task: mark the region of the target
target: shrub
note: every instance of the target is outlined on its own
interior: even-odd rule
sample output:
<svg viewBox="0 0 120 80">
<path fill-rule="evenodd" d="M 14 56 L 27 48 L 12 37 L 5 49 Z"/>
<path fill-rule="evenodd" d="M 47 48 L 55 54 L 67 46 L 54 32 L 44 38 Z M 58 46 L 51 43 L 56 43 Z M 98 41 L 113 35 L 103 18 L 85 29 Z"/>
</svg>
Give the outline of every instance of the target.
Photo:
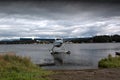
<svg viewBox="0 0 120 80">
<path fill-rule="evenodd" d="M 113 57 L 110 55 L 108 55 L 108 58 L 101 59 L 98 64 L 99 67 L 104 68 L 120 68 L 120 56 L 114 57 Z"/>
</svg>

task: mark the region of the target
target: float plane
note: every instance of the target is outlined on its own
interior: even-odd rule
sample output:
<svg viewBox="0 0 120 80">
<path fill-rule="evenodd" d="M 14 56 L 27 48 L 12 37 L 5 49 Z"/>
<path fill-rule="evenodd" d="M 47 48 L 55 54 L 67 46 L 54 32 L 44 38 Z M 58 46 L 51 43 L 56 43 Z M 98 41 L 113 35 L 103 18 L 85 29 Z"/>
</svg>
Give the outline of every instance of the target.
<svg viewBox="0 0 120 80">
<path fill-rule="evenodd" d="M 57 59 L 57 62 L 62 63 L 63 63 L 64 54 L 65 55 L 70 55 L 72 53 L 70 51 L 66 51 L 65 46 L 62 44 L 64 43 L 63 38 L 55 38 L 54 42 L 53 43 L 52 49 L 50 51 L 51 55 L 53 55 L 55 62 Z"/>
</svg>

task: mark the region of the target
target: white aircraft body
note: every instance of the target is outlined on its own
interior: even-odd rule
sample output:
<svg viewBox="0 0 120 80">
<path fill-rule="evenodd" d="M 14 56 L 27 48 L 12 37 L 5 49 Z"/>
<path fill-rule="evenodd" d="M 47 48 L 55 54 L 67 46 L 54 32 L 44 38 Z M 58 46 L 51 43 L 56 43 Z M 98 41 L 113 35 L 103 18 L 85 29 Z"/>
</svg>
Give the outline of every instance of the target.
<svg viewBox="0 0 120 80">
<path fill-rule="evenodd" d="M 55 38 L 55 41 L 54 41 L 52 49 L 49 51 L 51 51 L 51 55 L 53 55 L 55 63 L 58 63 L 63 64 L 64 62 L 64 58 L 66 54 L 69 55 L 70 55 L 70 51 L 66 51 L 66 50 L 63 44 L 64 42 L 62 38 Z"/>
<path fill-rule="evenodd" d="M 62 38 L 55 38 L 55 40 L 53 44 L 53 46 L 51 50 L 51 54 L 52 54 L 61 53 L 59 52 L 63 53 L 70 54 L 70 51 L 66 51 L 66 50 L 63 44 L 64 42 Z M 57 51 L 58 50 L 60 51 Z"/>
</svg>

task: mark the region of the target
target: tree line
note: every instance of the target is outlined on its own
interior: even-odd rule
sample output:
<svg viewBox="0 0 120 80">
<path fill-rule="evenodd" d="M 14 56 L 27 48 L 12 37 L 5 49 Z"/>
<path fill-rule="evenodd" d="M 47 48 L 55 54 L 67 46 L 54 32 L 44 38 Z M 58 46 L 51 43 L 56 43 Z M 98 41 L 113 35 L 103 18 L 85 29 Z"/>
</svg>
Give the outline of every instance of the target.
<svg viewBox="0 0 120 80">
<path fill-rule="evenodd" d="M 96 36 L 85 38 L 79 38 L 71 40 L 71 42 L 76 43 L 102 43 L 115 42 L 120 42 L 120 35 L 98 35 L 100 36 Z"/>
<path fill-rule="evenodd" d="M 65 38 L 64 40 L 65 42 L 80 43 L 108 43 L 113 42 L 111 43 L 115 42 L 114 43 L 120 42 L 120 35 L 101 35 L 97 36 L 90 37 L 80 38 Z M 22 38 L 19 40 L 14 40 L 10 41 L 12 40 L 8 41 L 0 41 L 0 44 L 34 44 L 35 43 L 40 44 L 44 44 L 44 43 L 48 44 L 49 43 L 53 43 L 54 41 L 54 39 L 39 39 L 41 38 L 37 39 L 34 39 L 34 40 L 30 38 L 25 39 L 27 38 Z"/>
</svg>

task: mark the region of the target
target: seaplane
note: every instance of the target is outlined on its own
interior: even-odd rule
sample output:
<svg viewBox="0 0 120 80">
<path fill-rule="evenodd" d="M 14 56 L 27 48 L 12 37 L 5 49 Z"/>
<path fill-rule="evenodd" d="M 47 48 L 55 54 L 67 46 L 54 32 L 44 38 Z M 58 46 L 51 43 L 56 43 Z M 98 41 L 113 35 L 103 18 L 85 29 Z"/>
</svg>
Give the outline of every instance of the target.
<svg viewBox="0 0 120 80">
<path fill-rule="evenodd" d="M 71 52 L 66 50 L 64 44 L 63 38 L 55 38 L 54 42 L 53 43 L 52 49 L 50 51 L 51 55 L 54 57 L 54 61 L 56 61 L 60 63 L 63 63 L 65 61 L 63 60 L 65 55 L 70 55 L 71 53 Z"/>
<path fill-rule="evenodd" d="M 53 46 L 51 50 L 51 54 L 57 54 L 59 53 L 62 52 L 62 53 L 65 53 L 65 54 L 70 54 L 70 51 L 66 51 L 66 50 L 63 44 L 64 43 L 62 38 L 55 38 L 55 40 L 53 44 Z M 59 51 L 56 50 L 55 48 L 59 48 Z M 61 49 L 61 47 L 63 48 Z M 61 49 L 61 52 L 60 49 Z M 63 46 L 63 47 L 62 47 Z M 64 51 L 63 51 L 64 50 Z"/>
</svg>

